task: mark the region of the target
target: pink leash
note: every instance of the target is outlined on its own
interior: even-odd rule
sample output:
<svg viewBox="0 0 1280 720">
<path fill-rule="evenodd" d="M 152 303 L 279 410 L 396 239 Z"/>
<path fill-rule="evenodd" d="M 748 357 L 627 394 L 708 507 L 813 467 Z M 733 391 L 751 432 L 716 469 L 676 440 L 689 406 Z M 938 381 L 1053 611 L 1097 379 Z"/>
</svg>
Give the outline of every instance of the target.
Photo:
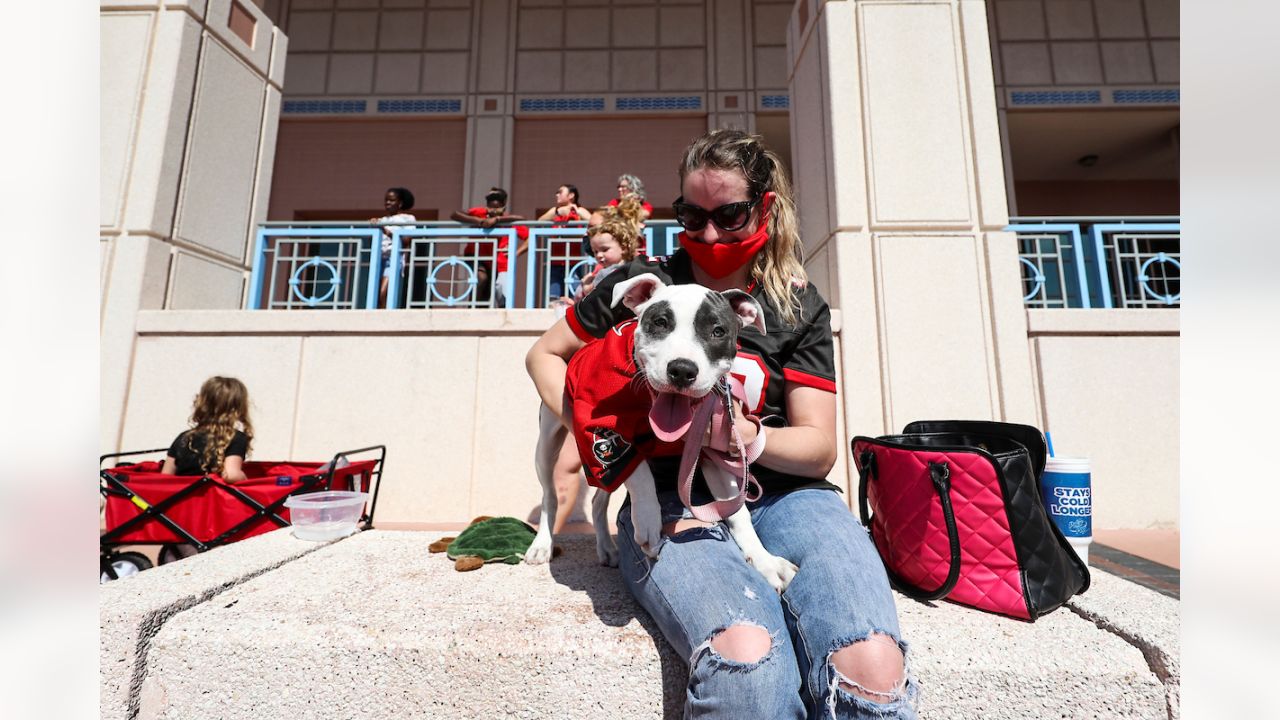
<svg viewBox="0 0 1280 720">
<path fill-rule="evenodd" d="M 755 458 L 749 458 L 744 444 L 734 422 L 730 390 L 721 385 L 700 401 L 685 437 L 685 444 L 680 467 L 681 480 L 678 489 L 680 499 L 696 519 L 709 522 L 718 522 L 738 511 L 746 501 L 756 501 L 761 495 L 761 487 L 749 470 L 749 464 Z M 742 477 L 743 481 L 735 497 L 728 500 L 717 500 L 701 505 L 692 505 L 691 490 L 698 463 L 702 455 L 735 478 Z M 701 446 L 701 439 L 709 424 L 714 436 L 727 434 L 738 451 L 736 458 L 727 452 Z M 734 385 L 732 391 L 739 391 L 738 386 Z"/>
</svg>

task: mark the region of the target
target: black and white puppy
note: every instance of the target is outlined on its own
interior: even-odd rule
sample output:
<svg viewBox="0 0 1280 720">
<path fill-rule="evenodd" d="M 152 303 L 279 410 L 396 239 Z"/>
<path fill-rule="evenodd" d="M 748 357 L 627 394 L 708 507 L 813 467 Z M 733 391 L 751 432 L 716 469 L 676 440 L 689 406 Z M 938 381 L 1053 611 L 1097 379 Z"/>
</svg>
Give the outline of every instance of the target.
<svg viewBox="0 0 1280 720">
<path fill-rule="evenodd" d="M 719 293 L 697 284 L 667 286 L 655 275 L 647 273 L 617 284 L 614 289 L 613 306 L 620 303 L 633 310 L 639 322 L 634 334 L 636 363 L 643 377 L 664 402 L 680 405 L 680 396 L 693 400 L 706 396 L 729 371 L 736 354 L 738 330 L 750 325 L 764 332 L 762 306 L 748 294 L 734 289 Z M 540 433 L 534 462 L 544 495 L 538 533 L 524 559 L 533 565 L 551 559 L 557 501 L 552 475 L 555 459 L 573 419 L 567 416 L 563 425 L 544 404 L 540 412 Z M 641 462 L 624 482 L 630 495 L 635 541 L 650 557 L 656 557 L 661 540 L 662 521 L 652 473 L 646 462 Z M 747 559 L 778 592 L 782 592 L 798 570 L 794 564 L 765 550 L 752 525 L 749 511 L 744 505 L 724 521 Z M 608 531 L 607 514 L 609 494 L 597 488 L 591 505 L 600 563 L 616 567 L 618 560 L 617 548 Z M 708 489 L 716 500 L 732 500 L 739 491 L 728 471 L 708 461 L 701 465 Z M 572 412 L 573 400 L 567 396 L 564 405 L 566 415 Z M 684 440 L 702 443 L 702 435 Z M 688 409 L 665 410 L 678 415 Z"/>
</svg>

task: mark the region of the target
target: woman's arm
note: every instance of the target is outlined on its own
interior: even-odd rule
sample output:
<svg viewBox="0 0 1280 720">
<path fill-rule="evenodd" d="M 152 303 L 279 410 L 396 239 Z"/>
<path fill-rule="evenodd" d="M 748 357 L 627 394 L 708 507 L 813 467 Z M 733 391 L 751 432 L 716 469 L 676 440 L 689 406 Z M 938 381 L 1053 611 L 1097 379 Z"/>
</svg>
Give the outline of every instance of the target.
<svg viewBox="0 0 1280 720">
<path fill-rule="evenodd" d="M 580 206 L 575 206 L 575 213 L 578 219 L 582 221 L 589 221 L 591 214 L 589 210 L 584 207 L 579 205 Z"/>
<path fill-rule="evenodd" d="M 836 458 L 836 394 L 802 385 L 788 384 L 785 392 L 789 426 L 781 428 L 762 427 L 761 431 L 766 433 L 766 448 L 756 462 L 777 471 L 815 478 L 825 478 L 834 466 Z M 756 437 L 754 424 L 744 419 L 739 412 L 735 420 L 744 443 L 750 444 Z"/>
<path fill-rule="evenodd" d="M 174 475 L 176 472 L 176 461 L 174 457 L 167 455 L 162 465 L 161 474 L 168 475 Z"/>
<path fill-rule="evenodd" d="M 563 418 L 563 396 L 567 364 L 572 355 L 585 344 L 575 335 L 565 319 L 561 318 L 537 340 L 527 354 L 525 364 L 528 373 L 533 380 L 542 401 L 559 417 Z"/>
<path fill-rule="evenodd" d="M 234 455 L 224 456 L 223 471 L 220 476 L 227 482 L 232 483 L 248 479 L 242 468 L 244 457 Z"/>
<path fill-rule="evenodd" d="M 557 207 L 552 207 L 538 217 L 538 220 L 543 221 L 547 221 L 554 220 L 555 218 Z"/>
<path fill-rule="evenodd" d="M 484 219 L 478 218 L 462 211 L 454 211 L 450 217 L 454 221 L 469 225 L 480 225 Z"/>
</svg>

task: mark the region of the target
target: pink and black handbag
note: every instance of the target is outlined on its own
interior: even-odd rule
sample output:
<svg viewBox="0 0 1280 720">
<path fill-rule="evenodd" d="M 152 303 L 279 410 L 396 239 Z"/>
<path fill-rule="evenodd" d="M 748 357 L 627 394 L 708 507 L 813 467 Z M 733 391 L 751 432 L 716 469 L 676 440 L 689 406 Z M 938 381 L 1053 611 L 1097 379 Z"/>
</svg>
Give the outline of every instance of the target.
<svg viewBox="0 0 1280 720">
<path fill-rule="evenodd" d="M 867 525 L 894 587 L 907 596 L 925 601 L 942 599 L 1030 621 L 1061 606 L 1073 595 L 1087 591 L 1090 580 L 1088 569 L 1047 514 L 1041 502 L 1038 483 L 1045 466 L 1046 446 L 1042 432 L 1031 426 L 985 421 L 927 421 L 910 423 L 900 435 L 853 438 L 852 454 L 860 475 L 859 504 L 862 522 Z"/>
</svg>

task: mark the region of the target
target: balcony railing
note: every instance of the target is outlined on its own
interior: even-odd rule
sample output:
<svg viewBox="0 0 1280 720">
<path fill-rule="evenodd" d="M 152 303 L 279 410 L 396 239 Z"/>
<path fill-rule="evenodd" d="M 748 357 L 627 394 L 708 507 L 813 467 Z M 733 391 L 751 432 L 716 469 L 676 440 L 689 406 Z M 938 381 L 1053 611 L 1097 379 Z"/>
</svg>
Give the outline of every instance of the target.
<svg viewBox="0 0 1280 720">
<path fill-rule="evenodd" d="M 1014 218 L 1006 229 L 1017 233 L 1025 303 L 1029 308 L 1176 308 L 1180 306 L 1180 223 L 1177 217 L 1153 218 Z"/>
<path fill-rule="evenodd" d="M 403 250 L 389 255 L 387 305 L 392 308 L 545 308 L 550 304 L 552 279 L 563 279 L 562 294 L 571 296 L 596 263 L 585 251 L 585 222 L 557 228 L 542 222 L 516 223 L 528 231 L 528 256 L 517 256 L 517 226 L 482 229 L 451 222 L 423 222 L 412 225 L 389 226 L 393 246 Z M 293 223 L 263 223 L 257 230 L 248 301 L 248 309 L 370 309 L 378 307 L 379 279 L 384 272 L 381 250 L 385 229 L 366 223 L 297 222 Z M 644 228 L 644 250 L 650 256 L 671 254 L 680 227 L 671 221 L 650 221 Z M 497 304 L 493 290 L 500 253 L 505 255 L 508 272 L 501 290 L 502 304 Z"/>
<path fill-rule="evenodd" d="M 404 249 L 389 256 L 387 305 L 392 308 L 546 308 L 552 300 L 553 281 L 560 281 L 561 294 L 572 296 L 596 262 L 585 251 L 585 223 L 556 227 L 540 222 L 518 223 L 528 231 L 528 255 L 516 257 L 517 231 L 514 226 L 484 230 L 451 222 L 426 222 L 390 228 L 393 245 Z M 1015 218 L 1007 229 L 1017 233 L 1025 306 L 1036 308 L 1175 308 L 1180 306 L 1180 225 L 1177 218 Z M 257 232 L 248 303 L 250 309 L 370 309 L 378 307 L 379 279 L 384 272 L 382 254 L 383 227 L 362 223 L 306 223 L 264 223 Z M 650 221 L 644 228 L 645 252 L 651 256 L 671 254 L 680 228 L 672 221 Z M 506 255 L 508 268 L 500 294 L 492 292 L 500 253 Z"/>
</svg>

